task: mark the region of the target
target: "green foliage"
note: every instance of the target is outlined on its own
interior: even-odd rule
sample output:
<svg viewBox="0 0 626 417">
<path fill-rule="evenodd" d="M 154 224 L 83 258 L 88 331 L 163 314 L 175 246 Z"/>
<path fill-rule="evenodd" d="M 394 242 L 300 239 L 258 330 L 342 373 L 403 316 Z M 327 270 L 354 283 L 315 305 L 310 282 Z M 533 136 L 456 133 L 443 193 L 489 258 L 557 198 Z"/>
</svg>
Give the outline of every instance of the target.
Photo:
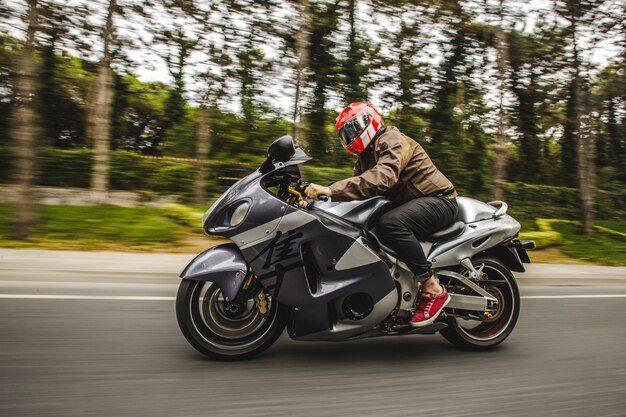
<svg viewBox="0 0 626 417">
<path fill-rule="evenodd" d="M 142 83 L 135 76 L 127 75 L 123 77 L 115 76 L 115 89 L 112 120 L 112 149 L 119 149 L 139 152 L 145 154 L 155 155 L 160 153 L 166 122 L 164 115 L 164 109 L 170 88 L 160 83 Z"/>
<path fill-rule="evenodd" d="M 39 153 L 39 157 L 37 162 L 38 174 L 36 180 L 37 185 L 68 187 L 79 187 L 84 188 L 90 186 L 90 175 L 92 164 L 92 156 L 93 152 L 89 149 L 64 150 L 52 148 L 44 148 Z"/>
<path fill-rule="evenodd" d="M 153 189 L 159 193 L 168 194 L 181 194 L 184 196 L 188 196 L 192 194 L 193 188 L 193 183 L 194 167 L 192 164 L 176 162 L 177 161 L 160 161 L 156 177 L 154 181 Z"/>
<path fill-rule="evenodd" d="M 48 242 L 73 242 L 71 241 L 117 244 L 121 246 L 128 245 L 148 245 L 160 243 L 174 242 L 182 236 L 182 230 L 175 222 L 165 217 L 160 209 L 150 208 L 128 208 L 108 206 L 38 206 L 39 225 L 35 234 L 32 238 L 33 241 L 44 240 Z M 9 207 L 4 204 L 0 206 L 0 242 L 6 240 Z"/>
<path fill-rule="evenodd" d="M 309 80 L 313 90 L 306 114 L 308 146 L 311 156 L 322 162 L 326 162 L 330 159 L 329 154 L 331 145 L 329 132 L 327 128 L 331 119 L 329 112 L 326 108 L 329 94 L 335 87 L 337 82 L 336 73 L 337 59 L 333 53 L 333 49 L 336 43 L 333 34 L 337 29 L 339 18 L 338 2 L 333 3 L 311 3 L 312 21 L 309 48 L 310 71 Z"/>
<path fill-rule="evenodd" d="M 56 44 L 52 41 L 43 50 L 41 54 L 42 64 L 40 96 L 40 125 L 46 144 L 62 148 L 73 148 L 86 145 L 86 125 L 87 103 L 91 85 L 95 76 L 94 72 L 90 71 L 82 60 L 68 54 L 57 55 L 54 50 Z"/>
<path fill-rule="evenodd" d="M 301 167 L 303 179 L 309 182 L 325 185 L 345 178 L 351 177 L 353 174 L 352 168 L 334 168 L 305 165 Z"/>
<path fill-rule="evenodd" d="M 563 236 L 552 228 L 552 224 L 561 220 L 545 219 L 540 218 L 535 221 L 536 228 L 537 230 L 524 231 L 524 227 L 520 233 L 519 238 L 525 240 L 534 240 L 536 243 L 538 248 L 544 248 L 555 245 L 560 243 Z"/>
<path fill-rule="evenodd" d="M 165 131 L 163 140 L 163 144 L 160 150 L 159 154 L 164 154 L 169 156 L 191 158 L 195 157 L 196 149 L 196 136 L 197 114 L 197 110 L 187 107 L 183 116 L 180 122 L 172 126 Z"/>
<path fill-rule="evenodd" d="M 141 156 L 137 153 L 125 151 L 112 151 L 111 156 L 111 188 L 118 190 L 141 190 L 152 191 L 164 194 L 177 194 L 187 198 L 192 195 L 195 167 L 193 161 Z M 575 219 L 579 218 L 579 197 L 576 189 L 571 188 L 519 183 L 512 183 L 507 186 L 505 199 L 514 215 L 530 219 L 539 217 L 550 218 Z M 37 182 L 39 185 L 88 188 L 90 183 L 92 151 L 87 149 L 71 150 L 63 150 L 51 148 L 45 148 L 39 153 Z M 213 158 L 207 162 L 208 181 L 207 186 L 210 195 L 218 195 L 236 180 L 245 176 L 260 166 L 264 158 L 258 155 L 245 162 L 235 161 L 231 158 Z M 626 217 L 626 191 L 622 189 L 614 189 L 610 191 L 596 190 L 596 219 L 618 219 Z M 309 164 L 305 164 L 301 166 L 303 178 L 310 182 L 325 184 L 352 176 L 352 167 L 329 167 Z M 482 177 L 472 177 L 468 184 L 474 184 L 474 190 L 462 190 L 462 194 L 483 197 L 482 189 L 485 183 L 480 183 Z M 8 166 L 10 162 L 7 152 L 0 145 L 0 167 Z M 0 181 L 5 183 L 8 179 L 9 169 L 1 169 L 0 174 Z M 486 157 L 482 152 L 478 152 L 474 158 Z M 480 150 L 480 144 L 476 142 L 475 148 Z M 481 137 L 476 135 L 473 140 L 477 141 Z M 352 157 L 346 162 L 354 162 Z"/>
<path fill-rule="evenodd" d="M 342 83 L 342 90 L 344 103 L 361 102 L 367 101 L 368 95 L 368 90 L 364 80 L 370 70 L 372 63 L 367 54 L 372 49 L 372 45 L 362 39 L 357 28 L 357 22 L 355 18 L 355 12 L 357 5 L 357 1 L 349 1 L 347 5 L 348 11 L 348 21 L 350 28 L 348 38 L 348 46 L 347 57 L 342 63 L 342 68 L 340 76 Z"/>
<path fill-rule="evenodd" d="M 165 216 L 174 220 L 175 222 L 189 227 L 196 228 L 202 225 L 202 216 L 204 212 L 204 209 L 199 209 L 179 204 L 169 204 L 162 208 L 162 210 Z"/>
<path fill-rule="evenodd" d="M 608 222 L 602 222 L 603 226 L 595 225 L 592 235 L 586 236 L 580 234 L 580 222 L 569 220 L 540 218 L 536 220 L 537 230 L 520 233 L 520 239 L 526 239 L 535 240 L 539 249 L 551 246 L 557 246 L 565 253 L 575 258 L 602 264 L 620 266 L 626 265 L 626 233 L 620 231 L 626 229 L 626 224 L 623 220 Z"/>
<path fill-rule="evenodd" d="M 588 236 L 581 235 L 579 230 L 580 226 L 576 224 L 558 222 L 553 224 L 553 228 L 563 236 L 562 240 L 559 245 L 560 249 L 566 254 L 573 257 L 589 261 L 606 265 L 621 266 L 626 266 L 626 237 L 596 229 L 592 235 Z M 622 231 L 626 226 L 622 221 Z"/>
<path fill-rule="evenodd" d="M 508 184 L 505 199 L 509 205 L 511 212 L 522 217 L 534 218 L 543 217 L 547 218 L 576 219 L 580 217 L 579 206 L 579 196 L 577 190 L 573 188 L 518 183 Z M 619 219 L 624 217 L 626 213 L 626 190 L 608 192 L 599 189 L 596 193 L 596 204 L 595 209 L 596 217 L 600 219 Z"/>
<path fill-rule="evenodd" d="M 110 185 L 112 189 L 125 190 L 146 189 L 149 185 L 149 181 L 154 169 L 155 165 L 153 161 L 143 158 L 137 153 L 125 151 L 116 151 L 112 153 L 110 165 Z"/>
</svg>

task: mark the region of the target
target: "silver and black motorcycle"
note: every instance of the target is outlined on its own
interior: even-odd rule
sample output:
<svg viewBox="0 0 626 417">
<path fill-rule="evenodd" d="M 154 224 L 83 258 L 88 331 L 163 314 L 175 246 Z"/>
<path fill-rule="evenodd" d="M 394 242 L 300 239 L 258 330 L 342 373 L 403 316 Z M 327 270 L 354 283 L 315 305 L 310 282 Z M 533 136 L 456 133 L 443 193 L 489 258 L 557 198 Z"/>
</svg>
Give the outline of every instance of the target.
<svg viewBox="0 0 626 417">
<path fill-rule="evenodd" d="M 458 197 L 459 213 L 454 223 L 430 236 L 422 245 L 439 280 L 446 285 L 452 299 L 438 320 L 427 327 L 413 328 L 409 322 L 417 304 L 420 288 L 406 264 L 377 238 L 376 227 L 379 218 L 391 205 L 385 197 L 349 202 L 316 201 L 307 205 L 302 197 L 307 184 L 301 180 L 299 165 L 311 159 L 287 135 L 270 145 L 267 159 L 260 168 L 230 187 L 203 215 L 203 228 L 207 234 L 226 237 L 233 242 L 214 247 L 198 255 L 182 272 L 176 304 L 177 319 L 184 336 L 195 349 L 216 360 L 237 360 L 249 358 L 269 348 L 286 328 L 293 340 L 349 340 L 367 337 L 440 333 L 453 344 L 466 349 L 488 349 L 504 341 L 513 330 L 520 311 L 520 294 L 512 271 L 524 272 L 523 263 L 530 262 L 525 250 L 534 247 L 534 242 L 515 240 L 521 225 L 506 213 L 507 205 L 499 200 L 486 204 L 470 198 Z"/>
</svg>

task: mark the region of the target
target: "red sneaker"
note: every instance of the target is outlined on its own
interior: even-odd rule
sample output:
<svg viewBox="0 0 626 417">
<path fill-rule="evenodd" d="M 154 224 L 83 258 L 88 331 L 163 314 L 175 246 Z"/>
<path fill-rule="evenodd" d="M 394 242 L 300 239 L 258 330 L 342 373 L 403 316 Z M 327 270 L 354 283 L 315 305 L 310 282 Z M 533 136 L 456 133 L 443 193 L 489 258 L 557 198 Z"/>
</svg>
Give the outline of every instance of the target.
<svg viewBox="0 0 626 417">
<path fill-rule="evenodd" d="M 440 294 L 435 294 L 423 292 L 421 296 L 421 300 L 416 312 L 411 319 L 410 322 L 413 327 L 422 327 L 433 323 L 441 313 L 446 305 L 450 302 L 451 298 L 444 286 L 442 284 L 443 292 Z"/>
</svg>

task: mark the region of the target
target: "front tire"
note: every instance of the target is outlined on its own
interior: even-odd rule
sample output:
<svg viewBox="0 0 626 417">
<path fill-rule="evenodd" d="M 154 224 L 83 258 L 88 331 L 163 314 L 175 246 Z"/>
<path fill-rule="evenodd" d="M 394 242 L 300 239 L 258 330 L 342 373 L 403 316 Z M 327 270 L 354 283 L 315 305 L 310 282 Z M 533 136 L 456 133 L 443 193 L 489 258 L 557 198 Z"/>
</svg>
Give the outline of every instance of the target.
<svg viewBox="0 0 626 417">
<path fill-rule="evenodd" d="M 480 321 L 451 317 L 447 319 L 448 326 L 439 332 L 450 342 L 460 348 L 468 350 L 486 350 L 494 347 L 503 342 L 512 332 L 518 319 L 520 310 L 520 295 L 518 285 L 511 271 L 498 260 L 491 257 L 485 257 L 472 260 L 474 267 L 478 269 L 484 264 L 483 272 L 488 276 L 478 283 L 498 299 L 499 307 L 491 319 Z M 489 285 L 489 280 L 501 282 Z"/>
<path fill-rule="evenodd" d="M 178 292 L 176 302 L 176 313 L 179 326 L 186 339 L 196 350 L 212 359 L 227 361 L 242 360 L 250 358 L 262 352 L 271 346 L 281 334 L 285 327 L 289 313 L 288 309 L 270 297 L 267 314 L 262 315 L 257 308 L 254 300 L 248 300 L 235 307 L 226 303 L 219 287 L 210 282 L 202 281 L 182 280 Z"/>
</svg>

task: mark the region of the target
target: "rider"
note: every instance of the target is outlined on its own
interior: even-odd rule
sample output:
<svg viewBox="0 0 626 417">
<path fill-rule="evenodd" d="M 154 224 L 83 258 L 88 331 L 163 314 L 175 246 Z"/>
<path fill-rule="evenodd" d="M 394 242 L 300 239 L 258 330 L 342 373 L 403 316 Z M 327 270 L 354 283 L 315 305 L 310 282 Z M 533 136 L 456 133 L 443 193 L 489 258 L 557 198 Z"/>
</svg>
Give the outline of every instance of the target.
<svg viewBox="0 0 626 417">
<path fill-rule="evenodd" d="M 333 183 L 328 187 L 311 183 L 305 192 L 309 198 L 316 199 L 321 195 L 330 196 L 336 201 L 363 200 L 382 194 L 394 202 L 394 208 L 383 215 L 378 223 L 378 234 L 384 244 L 394 250 L 422 283 L 422 299 L 410 322 L 413 327 L 420 327 L 433 323 L 450 301 L 450 297 L 444 286 L 435 279 L 419 241 L 453 222 L 459 209 L 456 200 L 457 193 L 453 185 L 435 166 L 421 145 L 402 133 L 395 127 L 386 127 L 380 114 L 370 103 L 352 103 L 340 113 L 336 120 L 336 131 L 344 147 L 350 152 L 358 156 L 352 177 Z"/>
</svg>

